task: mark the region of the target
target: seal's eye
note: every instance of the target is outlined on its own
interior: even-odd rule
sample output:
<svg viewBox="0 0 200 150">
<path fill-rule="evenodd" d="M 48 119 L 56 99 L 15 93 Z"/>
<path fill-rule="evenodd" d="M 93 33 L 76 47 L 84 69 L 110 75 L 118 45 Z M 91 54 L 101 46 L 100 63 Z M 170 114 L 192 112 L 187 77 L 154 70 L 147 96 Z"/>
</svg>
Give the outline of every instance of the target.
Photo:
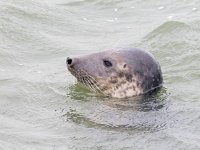
<svg viewBox="0 0 200 150">
<path fill-rule="evenodd" d="M 107 60 L 103 60 L 103 63 L 105 67 L 112 67 L 112 63 L 111 62 Z"/>
</svg>

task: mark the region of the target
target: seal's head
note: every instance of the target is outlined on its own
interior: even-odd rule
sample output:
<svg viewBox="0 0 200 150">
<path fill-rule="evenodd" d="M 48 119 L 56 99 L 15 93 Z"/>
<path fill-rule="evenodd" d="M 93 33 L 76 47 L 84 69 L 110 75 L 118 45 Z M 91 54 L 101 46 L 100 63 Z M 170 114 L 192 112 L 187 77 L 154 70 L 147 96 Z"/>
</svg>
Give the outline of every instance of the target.
<svg viewBox="0 0 200 150">
<path fill-rule="evenodd" d="M 95 53 L 88 55 L 80 57 L 71 58 L 67 58 L 67 61 L 66 61 L 68 69 L 77 79 L 80 82 L 91 88 L 93 90 L 104 95 L 119 98 L 129 97 L 142 94 L 155 89 L 161 86 L 163 82 L 162 79 L 162 75 L 160 67 L 158 63 L 151 54 L 145 51 L 138 49 L 127 49 L 129 50 L 109 51 Z"/>
</svg>

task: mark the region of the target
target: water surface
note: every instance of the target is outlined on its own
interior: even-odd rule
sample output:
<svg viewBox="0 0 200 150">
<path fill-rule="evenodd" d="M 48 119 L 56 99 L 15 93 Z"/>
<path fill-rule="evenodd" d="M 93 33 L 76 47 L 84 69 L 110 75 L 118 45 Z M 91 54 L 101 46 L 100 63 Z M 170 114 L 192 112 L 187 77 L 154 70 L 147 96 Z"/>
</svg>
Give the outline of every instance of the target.
<svg viewBox="0 0 200 150">
<path fill-rule="evenodd" d="M 90 149 L 115 150 L 126 149 L 144 149 L 153 150 L 182 149 L 195 150 L 200 149 L 200 69 L 200 25 L 200 5 L 198 0 L 170 0 L 166 1 L 152 0 L 147 1 L 139 0 L 75 0 L 0 0 L 0 149 L 4 150 L 25 149 L 43 150 Z M 147 98 L 143 101 L 132 99 L 121 100 L 98 97 L 77 83 L 75 79 L 67 70 L 65 62 L 68 55 L 81 55 L 115 48 L 117 47 L 139 47 L 147 50 L 152 53 L 161 64 L 164 78 L 164 88 L 158 93 Z"/>
</svg>

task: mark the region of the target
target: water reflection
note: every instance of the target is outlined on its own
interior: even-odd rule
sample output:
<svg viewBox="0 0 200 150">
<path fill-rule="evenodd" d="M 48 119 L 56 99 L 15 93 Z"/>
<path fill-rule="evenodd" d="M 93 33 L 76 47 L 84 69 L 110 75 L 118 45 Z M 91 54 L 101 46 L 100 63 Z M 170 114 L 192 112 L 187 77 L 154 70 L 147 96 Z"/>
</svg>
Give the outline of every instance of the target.
<svg viewBox="0 0 200 150">
<path fill-rule="evenodd" d="M 143 95 L 135 97 L 122 99 L 111 98 L 99 96 L 95 96 L 94 93 L 90 92 L 89 90 L 78 84 L 74 85 L 75 86 L 69 87 L 70 91 L 67 95 L 74 101 L 73 106 L 69 106 L 69 109 L 65 111 L 62 117 L 68 122 L 72 122 L 79 125 L 83 125 L 89 128 L 100 128 L 109 130 L 122 131 L 136 131 L 141 130 L 151 132 L 160 130 L 168 126 L 168 122 L 169 116 L 167 112 L 161 109 L 167 110 L 165 105 L 167 101 L 166 100 L 168 96 L 165 88 Z"/>
<path fill-rule="evenodd" d="M 86 101 L 90 100 L 87 98 L 91 98 L 95 96 L 95 93 L 91 92 L 88 88 L 81 84 L 77 83 L 73 85 L 72 84 L 69 88 L 69 92 L 68 90 L 69 94 L 68 92 L 67 95 L 70 99 L 75 100 Z"/>
<path fill-rule="evenodd" d="M 165 101 L 165 100 L 167 97 L 167 92 L 165 88 L 161 88 L 161 89 L 155 91 L 142 95 L 129 98 L 119 99 L 112 98 L 108 98 L 103 100 L 105 105 L 109 105 L 108 106 L 117 108 L 121 110 L 128 111 L 126 110 L 145 111 L 143 112 L 149 111 L 158 110 L 164 107 Z"/>
</svg>

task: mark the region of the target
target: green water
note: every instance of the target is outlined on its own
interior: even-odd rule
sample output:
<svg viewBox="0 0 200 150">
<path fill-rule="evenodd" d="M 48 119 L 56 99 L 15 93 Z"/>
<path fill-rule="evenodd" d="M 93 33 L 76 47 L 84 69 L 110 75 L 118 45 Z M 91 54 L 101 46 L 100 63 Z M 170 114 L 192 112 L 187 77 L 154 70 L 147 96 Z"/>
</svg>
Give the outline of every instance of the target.
<svg viewBox="0 0 200 150">
<path fill-rule="evenodd" d="M 165 1 L 153 0 L 146 1 L 142 0 L 45 0 L 0 0 L 0 7 L 0 150 L 33 150 L 69 150 L 85 150 L 124 150 L 128 149 L 167 150 L 200 150 L 200 145 L 200 29 L 200 4 L 198 0 L 169 0 Z M 161 64 L 164 78 L 164 88 L 157 94 L 149 97 L 143 102 L 132 99 L 126 100 L 120 100 L 97 97 L 82 86 L 77 84 L 75 79 L 67 70 L 65 63 L 67 56 L 80 55 L 116 48 L 117 47 L 137 47 L 145 49 L 151 52 Z"/>
</svg>

